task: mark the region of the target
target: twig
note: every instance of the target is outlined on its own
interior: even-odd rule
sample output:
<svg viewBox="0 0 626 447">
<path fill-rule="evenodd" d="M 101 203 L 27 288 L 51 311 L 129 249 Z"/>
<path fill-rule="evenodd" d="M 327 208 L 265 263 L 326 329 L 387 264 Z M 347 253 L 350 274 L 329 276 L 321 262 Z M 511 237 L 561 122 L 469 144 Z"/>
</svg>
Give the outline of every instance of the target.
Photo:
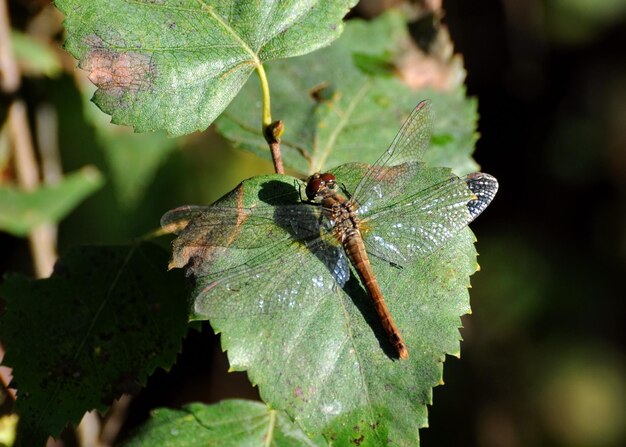
<svg viewBox="0 0 626 447">
<path fill-rule="evenodd" d="M 14 57 L 11 42 L 10 27 L 9 22 L 8 7 L 5 0 L 0 0 L 0 86 L 5 93 L 13 93 L 19 88 L 20 82 L 20 76 L 16 61 Z"/>
<path fill-rule="evenodd" d="M 25 190 L 35 190 L 39 185 L 39 169 L 35 158 L 25 103 L 21 100 L 17 100 L 10 106 L 8 116 L 10 136 L 13 142 L 14 161 L 18 182 Z M 33 229 L 29 236 L 29 244 L 33 259 L 35 274 L 39 279 L 50 275 L 57 257 L 55 242 L 56 231 L 53 224 L 43 224 Z"/>
<path fill-rule="evenodd" d="M 280 174 L 284 174 L 284 169 L 280 146 L 280 137 L 282 134 L 284 129 L 283 122 L 280 120 L 270 124 L 269 126 L 264 127 L 264 136 L 269 145 L 276 173 Z"/>
<path fill-rule="evenodd" d="M 261 84 L 263 104 L 262 117 L 262 126 L 263 134 L 269 146 L 274 166 L 275 172 L 279 174 L 284 174 L 284 167 L 280 147 L 280 137 L 284 131 L 284 127 L 282 121 L 272 121 L 271 113 L 269 84 L 267 78 L 263 65 L 260 63 L 256 66 Z"/>
<path fill-rule="evenodd" d="M 47 185 L 53 185 L 59 183 L 62 179 L 63 174 L 62 170 L 60 154 L 58 144 L 58 116 L 55 108 L 48 103 L 37 106 L 35 113 L 35 127 L 37 144 L 41 160 L 43 182 Z"/>
<path fill-rule="evenodd" d="M 36 108 L 35 115 L 35 128 L 41 163 L 43 183 L 47 185 L 53 185 L 59 183 L 62 179 L 63 175 L 58 144 L 58 118 L 55 108 L 48 104 L 44 104 Z M 43 265 L 40 266 L 46 277 L 51 273 L 57 258 L 56 250 L 58 239 L 58 225 L 54 223 L 45 223 L 36 229 L 46 236 L 40 236 L 46 239 L 44 243 L 54 250 L 47 253 L 53 253 L 53 257 L 41 261 Z"/>
<path fill-rule="evenodd" d="M 26 105 L 23 100 L 17 99 L 9 106 L 8 115 L 9 132 L 13 145 L 14 162 L 18 183 L 22 188 L 28 191 L 34 190 L 40 185 L 39 172 L 28 122 Z M 12 49 L 8 9 L 6 0 L 0 0 L 0 71 L 2 75 L 0 79 L 0 86 L 6 95 L 13 95 L 18 91 L 20 84 L 20 74 Z M 43 225 L 34 229 L 29 236 L 30 247 L 33 258 L 35 273 L 37 277 L 46 277 L 51 273 L 57 257 L 54 235 L 56 231 L 50 231 L 50 225 Z"/>
<path fill-rule="evenodd" d="M 120 398 L 114 401 L 104 422 L 100 437 L 100 443 L 108 447 L 113 445 L 126 419 L 126 416 L 130 405 L 133 399 L 129 394 L 123 394 Z"/>
<path fill-rule="evenodd" d="M 297 151 L 300 156 L 306 160 L 308 164 L 312 164 L 312 159 L 309 153 L 307 148 L 292 141 L 283 140 L 281 136 L 280 141 L 282 147 L 286 147 Z M 244 130 L 251 133 L 257 134 L 256 129 L 249 126 L 243 121 L 238 119 L 234 116 L 224 112 L 223 115 L 233 122 L 239 127 Z"/>
<path fill-rule="evenodd" d="M 85 413 L 76 431 L 80 447 L 81 446 L 101 447 L 99 440 L 98 441 L 101 428 L 100 418 L 97 410 L 93 410 Z"/>
</svg>

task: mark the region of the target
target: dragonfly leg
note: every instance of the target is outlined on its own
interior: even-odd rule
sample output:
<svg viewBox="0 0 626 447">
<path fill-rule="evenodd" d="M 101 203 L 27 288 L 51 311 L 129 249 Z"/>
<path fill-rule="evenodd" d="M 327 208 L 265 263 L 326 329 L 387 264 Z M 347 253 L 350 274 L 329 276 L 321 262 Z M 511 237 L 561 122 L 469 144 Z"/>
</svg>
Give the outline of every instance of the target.
<svg viewBox="0 0 626 447">
<path fill-rule="evenodd" d="M 352 197 L 351 193 L 349 192 L 345 184 L 342 181 L 341 185 L 341 189 L 344 195 L 350 200 Z"/>
</svg>

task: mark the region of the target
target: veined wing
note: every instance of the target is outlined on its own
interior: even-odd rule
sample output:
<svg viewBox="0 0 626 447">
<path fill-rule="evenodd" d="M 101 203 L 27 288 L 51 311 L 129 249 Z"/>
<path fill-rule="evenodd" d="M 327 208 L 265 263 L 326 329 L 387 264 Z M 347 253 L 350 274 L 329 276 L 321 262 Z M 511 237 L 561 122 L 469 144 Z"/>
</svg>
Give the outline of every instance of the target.
<svg viewBox="0 0 626 447">
<path fill-rule="evenodd" d="M 299 238 L 309 237 L 319 234 L 321 208 L 301 203 L 291 205 L 260 206 L 248 207 L 232 207 L 215 205 L 207 206 L 199 206 L 187 205 L 169 211 L 163 215 L 160 222 L 162 227 L 168 231 L 183 235 L 192 232 L 205 234 L 212 244 L 222 246 L 229 246 L 233 243 L 237 243 L 243 247 L 255 247 L 264 240 L 273 240 L 277 234 L 282 238 L 282 233 L 277 228 L 292 232 L 292 236 Z M 237 234 L 245 234 L 244 238 L 239 236 L 238 241 L 231 240 L 228 236 L 232 232 L 227 229 L 237 229 Z"/>
<path fill-rule="evenodd" d="M 185 267 L 191 258 L 213 260 L 220 252 L 219 247 L 250 249 L 268 246 L 280 241 L 299 241 L 318 237 L 325 232 L 325 228 L 319 224 L 324 222 L 320 218 L 321 208 L 300 203 L 292 205 L 244 207 L 206 206 L 184 206 L 167 212 L 161 219 L 161 224 L 164 229 L 177 232 L 180 236 L 173 242 L 174 254 L 170 267 Z"/>
<path fill-rule="evenodd" d="M 194 292 L 194 316 L 199 319 L 228 318 L 238 318 L 248 315 L 270 314 L 274 315 L 290 311 L 306 312 L 317 305 L 318 301 L 346 283 L 350 276 L 350 267 L 342 247 L 332 242 L 331 234 L 306 241 L 300 241 L 287 239 L 276 241 L 255 249 L 242 249 L 221 247 L 216 249 L 218 256 L 209 261 L 201 255 L 192 259 L 196 284 Z"/>
<path fill-rule="evenodd" d="M 395 264 L 402 265 L 418 257 L 425 257 L 440 248 L 458 232 L 478 216 L 488 205 L 496 194 L 498 187 L 497 180 L 488 174 L 475 173 L 462 178 L 454 177 L 436 184 L 372 212 L 362 220 L 363 224 L 367 230 L 364 235 L 367 250 L 373 254 Z"/>
<path fill-rule="evenodd" d="M 377 201 L 383 199 L 388 200 L 398 195 L 415 176 L 420 168 L 423 155 L 430 142 L 432 127 L 432 116 L 430 101 L 421 101 L 405 122 L 390 146 L 377 161 L 374 165 L 371 166 L 357 186 L 352 197 L 360 207 L 371 208 Z"/>
<path fill-rule="evenodd" d="M 326 220 L 320 218 L 321 207 L 303 204 L 270 206 L 240 207 L 208 206 L 204 207 L 190 206 L 180 207 L 165 214 L 161 221 L 164 228 L 172 230 L 176 229 L 180 234 L 173 244 L 173 253 L 170 267 L 187 267 L 187 275 L 192 275 L 197 279 L 195 310 L 199 318 L 215 312 L 214 306 L 221 302 L 217 296 L 228 296 L 247 301 L 247 313 L 269 312 L 273 308 L 292 307 L 301 299 L 292 294 L 300 291 L 300 287 L 323 287 L 328 284 L 343 286 L 350 276 L 350 268 L 342 248 L 336 241 Z M 317 275 L 311 276 L 310 271 L 317 271 Z"/>
<path fill-rule="evenodd" d="M 206 206 L 184 205 L 166 212 L 161 218 L 160 223 L 161 227 L 168 233 L 180 234 L 194 218 L 210 207 Z"/>
</svg>

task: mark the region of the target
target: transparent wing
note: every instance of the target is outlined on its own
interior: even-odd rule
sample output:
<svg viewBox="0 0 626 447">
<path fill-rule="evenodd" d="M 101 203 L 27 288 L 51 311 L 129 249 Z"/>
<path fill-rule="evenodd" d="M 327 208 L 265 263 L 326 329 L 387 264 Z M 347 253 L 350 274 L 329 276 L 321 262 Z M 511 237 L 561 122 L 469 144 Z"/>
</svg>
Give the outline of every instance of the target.
<svg viewBox="0 0 626 447">
<path fill-rule="evenodd" d="M 325 238 L 320 237 L 303 243 L 292 240 L 283 240 L 255 250 L 220 248 L 220 256 L 215 258 L 215 262 L 203 258 L 193 259 L 192 263 L 198 263 L 195 270 L 196 286 L 194 293 L 194 312 L 197 318 L 205 319 L 216 318 L 238 318 L 242 316 L 263 314 L 274 315 L 288 311 L 302 312 L 314 305 L 324 296 L 337 290 L 337 286 L 343 287 L 350 277 L 350 267 L 343 250 L 340 246 L 329 243 Z M 232 265 L 233 259 L 239 260 L 239 264 L 233 267 L 221 268 L 227 263 Z"/>
<path fill-rule="evenodd" d="M 252 314 L 276 312 L 302 305 L 303 296 L 308 296 L 311 290 L 324 290 L 328 287 L 342 287 L 350 277 L 350 268 L 342 247 L 338 244 L 330 231 L 331 227 L 327 220 L 321 218 L 322 207 L 303 204 L 291 205 L 261 206 L 248 208 L 212 206 L 205 207 L 187 206 L 178 208 L 165 214 L 161 221 L 164 228 L 176 229 L 180 236 L 174 241 L 171 267 L 185 267 L 188 275 L 193 275 L 196 280 L 196 288 L 194 306 L 197 317 L 202 318 L 218 314 L 218 309 L 228 309 L 223 300 L 226 296 L 233 300 L 231 310 L 240 306 L 235 314 Z"/>
<path fill-rule="evenodd" d="M 239 207 L 207 206 L 183 206 L 167 212 L 161 219 L 161 224 L 164 229 L 176 232 L 179 236 L 174 244 L 190 247 L 215 247 L 256 248 L 286 239 L 300 240 L 319 236 L 324 229 L 319 226 L 323 223 L 321 216 L 321 207 L 302 204 L 270 206 L 260 206 L 247 208 Z"/>
<path fill-rule="evenodd" d="M 390 146 L 377 161 L 366 173 L 355 189 L 352 199 L 356 201 L 359 206 L 369 208 L 384 196 L 385 200 L 392 198 L 401 192 L 403 187 L 418 173 L 423 155 L 429 144 L 432 130 L 432 116 L 430 101 L 421 101 L 405 122 Z"/>
<path fill-rule="evenodd" d="M 406 194 L 407 187 L 424 166 L 422 163 L 412 162 L 408 162 L 400 165 L 384 167 L 380 166 L 371 166 L 368 168 L 364 178 L 369 178 L 367 190 L 356 191 L 354 196 L 350 198 L 356 203 L 358 208 L 365 214 L 377 208 L 394 201 L 397 197 Z M 350 169 L 350 165 L 345 165 L 344 169 Z M 362 180 L 359 185 L 363 184 Z M 335 174 L 339 177 L 340 174 Z"/>
<path fill-rule="evenodd" d="M 200 214 L 205 210 L 209 209 L 210 207 L 205 206 L 185 205 L 169 211 L 162 216 L 160 222 L 161 227 L 167 232 L 170 233 L 180 234 L 187 226 L 193 218 Z"/>
<path fill-rule="evenodd" d="M 365 230 L 364 238 L 368 252 L 395 264 L 402 265 L 418 257 L 425 257 L 437 250 L 481 213 L 489 204 L 497 192 L 498 184 L 495 178 L 487 174 L 475 173 L 462 178 L 454 177 L 401 199 L 400 201 L 372 213 L 362 220 Z"/>
</svg>

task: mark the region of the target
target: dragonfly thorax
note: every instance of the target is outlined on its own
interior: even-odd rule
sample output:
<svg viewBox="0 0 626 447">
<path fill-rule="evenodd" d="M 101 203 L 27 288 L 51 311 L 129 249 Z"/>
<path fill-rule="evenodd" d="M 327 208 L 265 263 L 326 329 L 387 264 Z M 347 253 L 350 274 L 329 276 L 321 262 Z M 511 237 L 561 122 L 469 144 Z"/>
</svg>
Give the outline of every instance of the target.
<svg viewBox="0 0 626 447">
<path fill-rule="evenodd" d="M 321 204 L 324 214 L 333 227 L 333 233 L 338 242 L 343 245 L 347 241 L 355 237 L 361 238 L 359 227 L 359 220 L 356 213 L 354 203 L 336 192 L 327 190 L 325 195 L 321 199 Z"/>
</svg>

